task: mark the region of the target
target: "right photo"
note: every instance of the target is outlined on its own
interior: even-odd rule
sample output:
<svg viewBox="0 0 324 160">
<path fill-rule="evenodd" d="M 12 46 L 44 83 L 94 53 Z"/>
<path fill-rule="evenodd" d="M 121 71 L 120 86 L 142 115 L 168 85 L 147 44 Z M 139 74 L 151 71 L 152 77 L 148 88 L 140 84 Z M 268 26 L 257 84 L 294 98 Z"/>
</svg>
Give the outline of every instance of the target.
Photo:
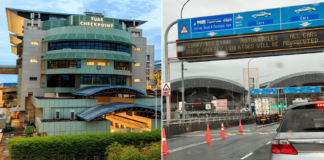
<svg viewBox="0 0 324 160">
<path fill-rule="evenodd" d="M 322 90 L 324 83 L 324 0 L 273 0 L 269 1 L 261 0 L 228 0 L 224 1 L 216 0 L 162 0 L 162 56 L 161 60 L 162 82 L 161 88 L 162 96 L 162 155 L 164 160 L 207 160 L 211 159 L 232 160 L 242 159 L 247 160 L 317 160 L 324 159 L 324 95 Z"/>
</svg>

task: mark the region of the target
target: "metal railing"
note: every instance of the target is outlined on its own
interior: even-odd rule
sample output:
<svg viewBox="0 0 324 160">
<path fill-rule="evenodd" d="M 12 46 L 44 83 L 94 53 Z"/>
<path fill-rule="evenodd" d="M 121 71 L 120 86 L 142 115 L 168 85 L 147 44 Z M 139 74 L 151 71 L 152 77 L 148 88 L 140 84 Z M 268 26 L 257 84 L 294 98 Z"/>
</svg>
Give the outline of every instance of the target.
<svg viewBox="0 0 324 160">
<path fill-rule="evenodd" d="M 188 124 L 201 123 L 216 122 L 231 121 L 243 119 L 247 118 L 244 116 L 246 115 L 239 115 L 235 116 L 221 116 L 217 117 L 199 118 L 181 119 L 163 120 L 163 126 L 175 125 Z"/>
</svg>

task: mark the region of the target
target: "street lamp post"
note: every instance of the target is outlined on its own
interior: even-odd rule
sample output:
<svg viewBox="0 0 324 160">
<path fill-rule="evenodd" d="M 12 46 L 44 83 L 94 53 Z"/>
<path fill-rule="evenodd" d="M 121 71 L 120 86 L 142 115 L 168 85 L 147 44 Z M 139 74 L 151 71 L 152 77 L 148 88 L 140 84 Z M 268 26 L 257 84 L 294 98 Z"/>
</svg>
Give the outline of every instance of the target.
<svg viewBox="0 0 324 160">
<path fill-rule="evenodd" d="M 155 91 L 153 90 L 151 90 L 155 92 L 155 129 L 157 129 L 157 84 L 152 80 L 151 80 L 148 85 L 156 86 L 155 87 Z"/>
<path fill-rule="evenodd" d="M 249 69 L 249 65 L 250 61 L 254 59 L 255 58 L 251 58 L 248 63 L 248 90 L 249 88 L 248 92 L 249 104 L 249 110 L 251 114 L 252 110 L 251 105 L 250 90 L 251 90 L 250 85 Z"/>
<path fill-rule="evenodd" d="M 185 3 L 182 8 L 181 11 L 181 16 L 180 14 L 182 20 L 182 13 L 184 6 L 191 0 L 189 0 L 186 2 Z"/>
</svg>

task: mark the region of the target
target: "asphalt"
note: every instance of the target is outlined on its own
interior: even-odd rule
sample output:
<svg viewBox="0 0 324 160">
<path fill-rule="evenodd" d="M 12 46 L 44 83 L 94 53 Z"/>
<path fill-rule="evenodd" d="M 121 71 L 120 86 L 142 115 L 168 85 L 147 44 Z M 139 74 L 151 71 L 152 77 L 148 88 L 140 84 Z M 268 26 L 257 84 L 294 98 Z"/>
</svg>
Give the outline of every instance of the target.
<svg viewBox="0 0 324 160">
<path fill-rule="evenodd" d="M 220 139 L 220 130 L 210 130 L 212 140 L 214 140 L 209 144 L 205 143 L 206 135 L 206 131 L 200 131 L 183 134 L 167 139 L 167 145 L 169 153 L 163 156 L 163 160 L 207 160 L 211 159 L 228 160 L 237 160 L 241 159 L 248 160 L 265 160 L 270 158 L 270 149 L 271 145 L 270 142 L 275 135 L 277 127 L 279 127 L 279 124 L 276 124 L 260 127 L 262 125 L 251 124 L 247 125 L 243 125 L 243 134 L 238 133 L 238 127 L 225 128 L 226 139 Z"/>
</svg>

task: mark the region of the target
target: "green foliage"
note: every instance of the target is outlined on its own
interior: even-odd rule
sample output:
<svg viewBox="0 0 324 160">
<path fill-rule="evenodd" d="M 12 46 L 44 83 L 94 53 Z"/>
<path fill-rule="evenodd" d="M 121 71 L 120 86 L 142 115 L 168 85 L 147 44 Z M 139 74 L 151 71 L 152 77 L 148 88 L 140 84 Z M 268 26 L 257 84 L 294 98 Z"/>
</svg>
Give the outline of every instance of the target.
<svg viewBox="0 0 324 160">
<path fill-rule="evenodd" d="M 120 133 L 100 133 L 96 134 L 92 133 L 88 134 L 72 135 L 63 135 L 42 137 L 20 138 L 9 139 L 7 143 L 10 155 L 12 160 L 29 159 L 41 160 L 46 159 L 56 159 L 60 158 L 71 159 L 78 159 L 80 158 L 87 159 L 94 156 L 108 157 L 105 154 L 107 146 L 109 146 L 115 142 L 117 142 L 122 145 L 128 145 L 139 146 L 145 144 L 149 144 L 152 142 L 157 142 L 161 141 L 161 129 L 145 132 L 138 133 L 134 132 Z M 130 150 L 134 151 L 134 148 L 129 148 Z"/>
<path fill-rule="evenodd" d="M 154 160 L 160 160 L 161 158 L 161 142 L 157 142 L 149 144 L 143 145 L 145 144 L 141 143 L 137 146 L 131 145 L 122 145 L 116 142 L 107 147 L 107 151 L 106 154 L 108 155 L 107 159 L 110 160 L 149 160 L 147 159 Z"/>
<path fill-rule="evenodd" d="M 13 101 L 14 97 L 13 96 L 6 93 L 4 94 L 6 95 L 3 95 L 4 104 L 7 105 L 11 102 Z"/>
<path fill-rule="evenodd" d="M 250 112 L 248 111 L 247 111 L 244 113 L 246 114 L 244 115 L 249 117 L 250 116 Z"/>
<path fill-rule="evenodd" d="M 33 126 L 26 126 L 24 133 L 26 134 L 35 132 L 34 131 L 34 130 Z"/>
</svg>

